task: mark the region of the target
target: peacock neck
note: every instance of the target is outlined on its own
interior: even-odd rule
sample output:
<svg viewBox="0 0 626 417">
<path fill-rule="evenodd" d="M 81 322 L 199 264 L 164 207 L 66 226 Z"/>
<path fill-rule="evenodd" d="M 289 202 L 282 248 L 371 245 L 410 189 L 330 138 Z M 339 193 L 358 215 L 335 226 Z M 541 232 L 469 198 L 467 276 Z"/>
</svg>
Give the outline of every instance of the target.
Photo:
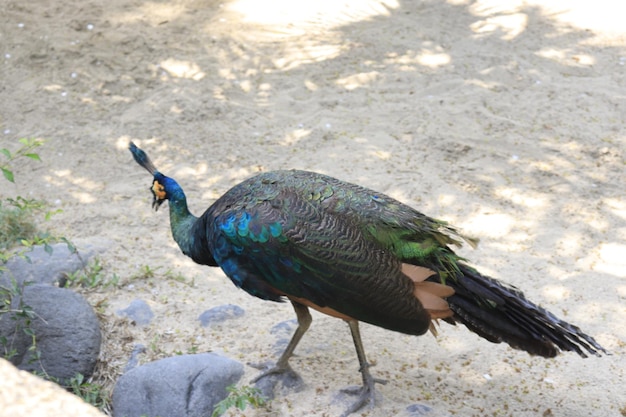
<svg viewBox="0 0 626 417">
<path fill-rule="evenodd" d="M 193 248 L 193 238 L 192 229 L 198 218 L 190 212 L 187 205 L 186 198 L 182 190 L 177 190 L 176 192 L 169 196 L 169 201 L 170 223 L 173 237 L 183 253 L 189 256 Z"/>
</svg>

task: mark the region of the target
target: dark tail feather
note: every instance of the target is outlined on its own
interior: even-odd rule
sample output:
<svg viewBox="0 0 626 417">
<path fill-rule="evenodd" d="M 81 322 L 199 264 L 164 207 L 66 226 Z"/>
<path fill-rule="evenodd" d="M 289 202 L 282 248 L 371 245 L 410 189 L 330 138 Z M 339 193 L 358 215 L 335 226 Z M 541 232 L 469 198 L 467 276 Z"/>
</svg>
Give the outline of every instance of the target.
<svg viewBox="0 0 626 417">
<path fill-rule="evenodd" d="M 446 320 L 462 323 L 472 331 L 494 343 L 506 342 L 514 348 L 524 350 L 531 354 L 554 358 L 560 351 L 573 351 L 586 358 L 588 353 L 598 356 L 609 353 L 591 337 L 582 332 L 579 328 L 559 319 L 551 313 L 527 300 L 521 291 L 494 279 L 483 275 L 467 265 L 460 264 L 460 273 L 455 283 L 450 279 L 445 282 L 454 288 L 455 294 L 446 299 L 456 315 Z"/>
</svg>

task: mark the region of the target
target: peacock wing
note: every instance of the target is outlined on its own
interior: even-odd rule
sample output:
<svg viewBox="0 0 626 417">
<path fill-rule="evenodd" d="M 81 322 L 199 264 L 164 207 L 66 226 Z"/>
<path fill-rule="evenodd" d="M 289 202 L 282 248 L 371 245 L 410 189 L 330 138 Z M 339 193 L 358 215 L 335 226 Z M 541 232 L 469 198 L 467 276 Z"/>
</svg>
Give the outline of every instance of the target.
<svg viewBox="0 0 626 417">
<path fill-rule="evenodd" d="M 275 300 L 283 295 L 309 302 L 318 307 L 327 307 L 346 316 L 390 329 L 412 334 L 421 334 L 429 327 L 430 317 L 413 293 L 415 288 L 414 281 L 402 272 L 402 263 L 395 255 L 369 236 L 357 222 L 349 216 L 330 211 L 316 201 L 286 189 L 271 199 L 248 201 L 225 208 L 215 217 L 208 240 L 213 243 L 212 251 L 217 262 L 236 285 L 258 297 Z"/>
</svg>

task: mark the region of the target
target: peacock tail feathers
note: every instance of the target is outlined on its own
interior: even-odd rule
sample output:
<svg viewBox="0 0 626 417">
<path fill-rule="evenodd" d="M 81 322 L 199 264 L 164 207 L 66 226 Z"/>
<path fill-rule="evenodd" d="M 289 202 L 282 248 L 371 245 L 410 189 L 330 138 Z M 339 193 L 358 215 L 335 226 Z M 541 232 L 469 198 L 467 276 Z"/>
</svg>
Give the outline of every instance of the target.
<svg viewBox="0 0 626 417">
<path fill-rule="evenodd" d="M 545 309 L 529 301 L 519 289 L 482 274 L 463 263 L 459 263 L 461 273 L 456 280 L 450 283 L 456 292 L 446 300 L 455 314 L 452 321 L 461 323 L 477 334 L 494 343 L 504 342 L 517 349 L 525 350 L 530 354 L 553 358 L 560 351 L 573 351 L 583 357 L 587 357 L 586 352 L 598 356 L 609 353 L 591 337 L 582 332 L 579 328 L 560 319 Z"/>
</svg>

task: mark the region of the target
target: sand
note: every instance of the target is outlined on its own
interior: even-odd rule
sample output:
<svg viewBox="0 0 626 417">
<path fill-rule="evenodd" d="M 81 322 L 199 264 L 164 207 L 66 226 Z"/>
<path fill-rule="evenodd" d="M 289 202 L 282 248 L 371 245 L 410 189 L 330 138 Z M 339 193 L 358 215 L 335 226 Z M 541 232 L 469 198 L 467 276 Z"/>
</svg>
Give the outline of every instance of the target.
<svg viewBox="0 0 626 417">
<path fill-rule="evenodd" d="M 444 416 L 626 416 L 625 364 L 626 328 L 626 52 L 625 7 L 612 2 L 514 0 L 334 1 L 239 0 L 229 1 L 45 0 L 23 1 L 1 0 L 0 5 L 0 146 L 15 149 L 17 138 L 32 137 L 47 141 L 39 151 L 43 162 L 29 161 L 16 168 L 16 185 L 0 182 L 2 198 L 19 195 L 46 200 L 61 213 L 44 225 L 60 236 L 113 240 L 114 246 L 100 258 L 107 279 L 119 279 L 119 285 L 83 291 L 102 317 L 105 341 L 96 379 L 110 388 L 137 342 L 148 346 L 142 362 L 187 352 L 217 351 L 246 363 L 277 358 L 273 325 L 295 317 L 289 305 L 260 301 L 235 288 L 219 269 L 197 266 L 182 255 L 171 238 L 166 205 L 156 214 L 151 209 L 150 176 L 133 162 L 126 146 L 131 139 L 148 151 L 161 171 L 177 179 L 185 188 L 192 211 L 199 214 L 232 185 L 260 171 L 294 168 L 313 170 L 380 190 L 430 215 L 448 221 L 482 240 L 477 250 L 460 250 L 482 271 L 517 285 L 532 299 L 584 329 L 614 354 L 608 357 L 583 359 L 569 353 L 548 361 L 482 340 L 464 328 L 442 325 L 439 336 L 410 337 L 363 325 L 363 340 L 375 374 L 389 381 L 376 408 L 356 415 L 377 416 L 407 415 L 410 404 L 425 404 Z M 247 410 L 245 416 L 336 416 L 344 406 L 336 398 L 340 389 L 361 381 L 348 329 L 344 322 L 314 313 L 314 321 L 291 363 L 307 383 L 303 392 L 279 394 L 269 409 Z M 149 327 L 132 326 L 114 314 L 137 297 L 148 301 L 157 317 Z M 202 328 L 197 317 L 207 309 L 230 302 L 247 310 L 245 316 L 211 328 Z M 245 384 L 258 372 L 246 366 Z"/>
</svg>

